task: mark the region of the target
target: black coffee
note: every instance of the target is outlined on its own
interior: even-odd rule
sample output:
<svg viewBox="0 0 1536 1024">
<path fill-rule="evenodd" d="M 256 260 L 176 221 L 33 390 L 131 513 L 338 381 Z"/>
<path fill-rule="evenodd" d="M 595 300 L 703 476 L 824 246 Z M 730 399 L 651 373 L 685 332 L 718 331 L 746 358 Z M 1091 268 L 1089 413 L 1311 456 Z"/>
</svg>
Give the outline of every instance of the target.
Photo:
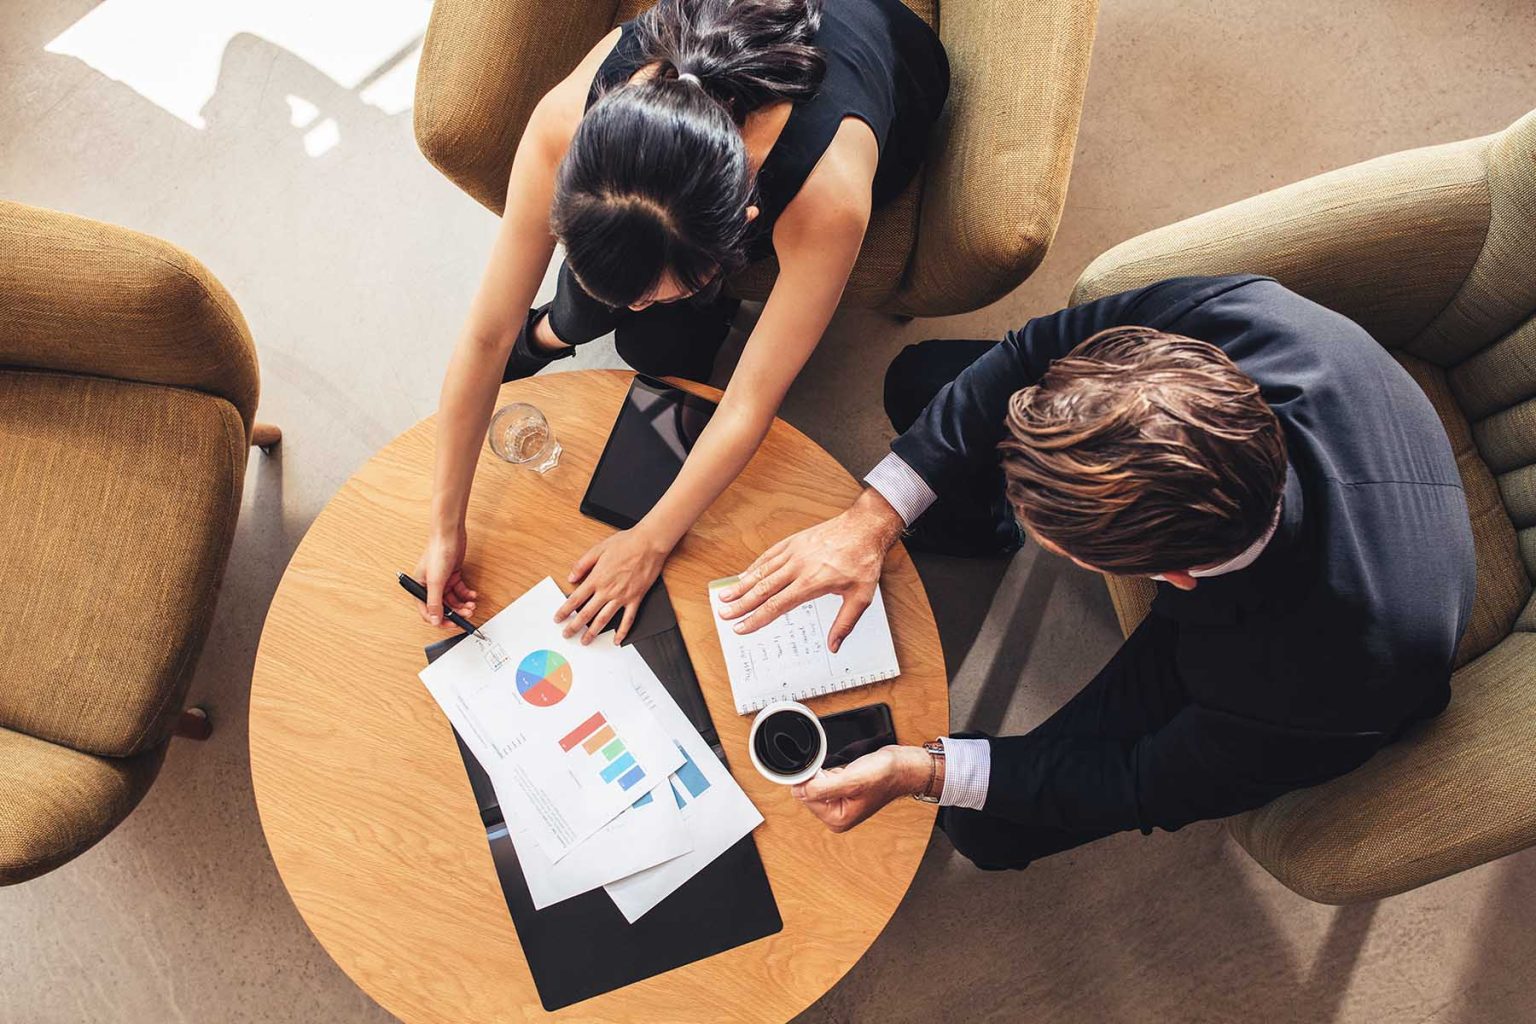
<svg viewBox="0 0 1536 1024">
<path fill-rule="evenodd" d="M 799 773 L 814 763 L 821 751 L 821 739 L 813 722 L 803 713 L 782 709 L 766 717 L 759 726 L 754 741 L 755 752 L 761 764 L 770 771 L 782 775 L 789 776 Z"/>
</svg>

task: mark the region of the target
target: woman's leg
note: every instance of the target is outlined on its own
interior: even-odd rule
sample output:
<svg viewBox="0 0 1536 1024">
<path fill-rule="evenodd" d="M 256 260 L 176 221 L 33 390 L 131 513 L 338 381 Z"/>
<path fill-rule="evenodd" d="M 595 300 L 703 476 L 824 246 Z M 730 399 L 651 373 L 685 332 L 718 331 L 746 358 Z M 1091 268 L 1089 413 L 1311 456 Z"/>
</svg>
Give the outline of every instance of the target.
<svg viewBox="0 0 1536 1024">
<path fill-rule="evenodd" d="M 735 299 L 720 297 L 706 303 L 689 301 L 653 305 L 638 312 L 629 312 L 617 326 L 615 337 L 617 353 L 635 370 L 655 376 L 674 376 L 707 383 L 740 303 Z"/>
<path fill-rule="evenodd" d="M 567 266 L 563 264 L 557 279 L 556 295 L 552 302 L 532 310 L 516 340 L 503 375 L 503 382 L 527 377 L 537 373 L 554 360 L 574 355 L 575 347 L 613 331 L 627 310 L 616 310 L 591 297 L 579 285 Z M 557 341 L 568 347 L 551 350 L 540 342 L 541 326 L 553 332 Z"/>
<path fill-rule="evenodd" d="M 587 294 L 570 270 L 568 264 L 562 264 L 557 280 L 556 296 L 547 311 L 548 325 L 558 339 L 566 345 L 575 346 L 587 343 L 613 331 L 631 314 L 629 310 L 609 306 Z"/>
<path fill-rule="evenodd" d="M 534 342 L 541 322 L 557 341 L 573 348 L 609 333 L 614 333 L 618 354 L 635 370 L 657 376 L 676 376 L 707 382 L 740 302 L 722 297 L 706 303 L 684 301 L 653 305 L 639 312 L 607 306 L 584 291 L 566 264 L 559 271 L 555 298 L 549 305 L 533 311 L 508 364 L 509 375 L 516 368 L 518 377 L 531 375 L 553 360 L 572 353 L 572 348 L 553 353 Z"/>
</svg>

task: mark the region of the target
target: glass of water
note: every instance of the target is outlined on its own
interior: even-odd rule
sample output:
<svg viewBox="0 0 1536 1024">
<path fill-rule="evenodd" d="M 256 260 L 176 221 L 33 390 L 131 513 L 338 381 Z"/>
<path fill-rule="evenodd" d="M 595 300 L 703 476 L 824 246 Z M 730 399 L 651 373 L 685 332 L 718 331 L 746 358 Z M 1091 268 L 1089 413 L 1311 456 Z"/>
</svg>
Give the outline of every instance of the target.
<svg viewBox="0 0 1536 1024">
<path fill-rule="evenodd" d="M 557 466 L 562 448 L 543 413 L 535 406 L 525 403 L 514 403 L 498 410 L 492 418 L 488 438 L 492 451 L 507 462 L 528 467 L 542 474 Z"/>
</svg>

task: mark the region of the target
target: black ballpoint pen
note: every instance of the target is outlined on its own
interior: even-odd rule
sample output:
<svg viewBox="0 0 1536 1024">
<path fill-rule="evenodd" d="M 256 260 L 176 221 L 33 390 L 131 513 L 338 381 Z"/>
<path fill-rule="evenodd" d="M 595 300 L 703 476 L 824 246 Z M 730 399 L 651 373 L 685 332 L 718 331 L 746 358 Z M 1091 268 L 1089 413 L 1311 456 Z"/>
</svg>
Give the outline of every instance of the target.
<svg viewBox="0 0 1536 1024">
<path fill-rule="evenodd" d="M 481 640 L 488 639 L 479 628 L 467 619 L 451 609 L 444 603 L 444 613 L 447 619 L 466 632 L 471 633 Z M 402 572 L 397 572 L 397 579 L 403 589 L 419 600 L 425 602 L 428 596 L 426 588 L 412 577 Z"/>
</svg>

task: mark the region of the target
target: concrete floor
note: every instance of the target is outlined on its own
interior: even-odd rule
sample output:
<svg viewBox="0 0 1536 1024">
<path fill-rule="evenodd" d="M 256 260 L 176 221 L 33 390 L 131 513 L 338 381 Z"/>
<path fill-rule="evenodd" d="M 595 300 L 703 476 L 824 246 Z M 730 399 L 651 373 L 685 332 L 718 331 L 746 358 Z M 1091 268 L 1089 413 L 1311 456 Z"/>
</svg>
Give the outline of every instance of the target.
<svg viewBox="0 0 1536 1024">
<path fill-rule="evenodd" d="M 339 971 L 302 925 L 267 855 L 250 793 L 244 720 L 250 671 L 267 601 L 306 526 L 344 479 L 380 445 L 434 408 L 442 369 L 493 234 L 493 218 L 439 177 L 414 149 L 408 112 L 368 96 L 380 75 L 325 73 L 310 50 L 235 26 L 218 37 L 201 128 L 133 76 L 43 49 L 97 5 L 88 0 L 0 1 L 0 195 L 126 224 L 177 241 L 208 263 L 240 301 L 258 341 L 264 376 L 262 414 L 287 432 L 280 458 L 254 461 L 224 593 L 191 696 L 212 708 L 218 731 L 208 744 L 175 743 L 157 785 L 125 824 L 77 861 L 40 880 L 0 891 L 0 1022 L 369 1021 L 390 1019 Z M 1382 903 L 1339 910 L 1304 903 L 1272 880 L 1211 824 L 1172 835 L 1124 836 L 1043 862 L 1022 875 L 981 875 L 936 840 L 904 906 L 869 954 L 801 1020 L 814 1023 L 897 1020 L 1425 1022 L 1471 1024 L 1532 1019 L 1536 931 L 1526 910 L 1536 899 L 1536 852 L 1515 856 Z M 783 410 L 855 472 L 876 459 L 886 439 L 872 367 L 926 336 L 988 336 L 1062 304 L 1077 273 L 1099 251 L 1142 230 L 1326 169 L 1399 149 L 1493 132 L 1527 111 L 1536 96 L 1536 9 L 1526 0 L 1299 0 L 1277 5 L 1215 0 L 1105 0 L 1072 186 L 1057 242 L 1039 274 L 1004 301 L 969 316 L 903 325 L 860 313 L 840 316 Z M 1056 560 L 1023 554 L 1010 565 L 923 561 L 953 676 L 954 726 L 1025 729 L 1066 699 L 1119 640 L 1101 583 Z M 171 23 L 167 0 L 106 0 L 139 12 L 108 42 L 131 54 Z M 325 18 L 368 24 L 381 4 L 331 0 Z M 614 365 L 613 352 L 594 346 L 575 365 Z M 198 10 L 294 6 L 223 1 Z"/>
</svg>

